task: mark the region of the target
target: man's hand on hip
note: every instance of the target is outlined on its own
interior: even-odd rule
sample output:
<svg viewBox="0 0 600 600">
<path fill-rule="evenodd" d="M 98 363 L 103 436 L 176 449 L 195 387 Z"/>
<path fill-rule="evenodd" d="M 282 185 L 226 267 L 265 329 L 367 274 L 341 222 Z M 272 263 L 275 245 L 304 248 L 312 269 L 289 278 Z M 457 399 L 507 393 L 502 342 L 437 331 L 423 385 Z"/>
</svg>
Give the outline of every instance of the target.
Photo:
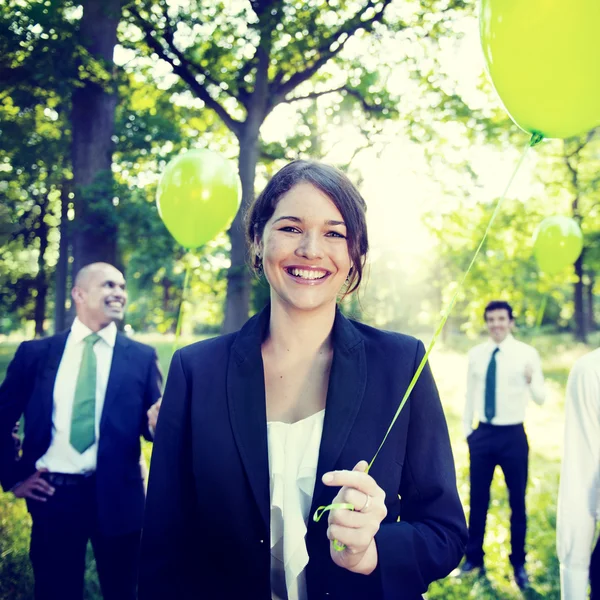
<svg viewBox="0 0 600 600">
<path fill-rule="evenodd" d="M 55 488 L 49 484 L 46 480 L 42 478 L 42 473 L 48 470 L 44 469 L 42 470 L 38 470 L 26 479 L 15 486 L 11 490 L 16 498 L 28 498 L 42 502 L 46 502 L 47 498 L 55 493 Z"/>
</svg>

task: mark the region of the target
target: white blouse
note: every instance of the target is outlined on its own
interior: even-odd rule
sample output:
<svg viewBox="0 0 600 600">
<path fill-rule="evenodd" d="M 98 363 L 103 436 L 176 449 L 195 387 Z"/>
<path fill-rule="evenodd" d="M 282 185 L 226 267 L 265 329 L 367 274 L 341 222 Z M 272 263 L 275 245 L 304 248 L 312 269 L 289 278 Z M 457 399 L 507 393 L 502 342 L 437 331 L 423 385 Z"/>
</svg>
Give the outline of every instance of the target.
<svg viewBox="0 0 600 600">
<path fill-rule="evenodd" d="M 272 600 L 307 600 L 305 569 L 309 559 L 305 539 L 309 514 L 314 488 L 325 410 L 323 410 L 295 423 L 267 422 L 271 505 L 271 538 L 270 542 L 271 554 L 271 580 Z"/>
</svg>

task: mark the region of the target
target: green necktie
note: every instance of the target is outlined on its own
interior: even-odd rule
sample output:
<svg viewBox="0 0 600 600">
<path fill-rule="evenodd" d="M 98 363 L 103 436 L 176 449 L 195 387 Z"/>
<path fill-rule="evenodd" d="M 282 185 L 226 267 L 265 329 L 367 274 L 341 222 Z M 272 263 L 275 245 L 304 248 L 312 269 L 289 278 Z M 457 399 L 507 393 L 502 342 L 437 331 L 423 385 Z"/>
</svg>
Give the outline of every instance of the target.
<svg viewBox="0 0 600 600">
<path fill-rule="evenodd" d="M 70 444 L 81 454 L 90 447 L 95 441 L 96 382 L 96 375 L 97 363 L 93 346 L 101 338 L 95 332 L 83 339 L 84 347 L 81 364 L 77 380 L 72 413 L 70 436 Z"/>
<path fill-rule="evenodd" d="M 486 372 L 485 395 L 485 417 L 487 422 L 491 422 L 495 415 L 496 411 L 496 355 L 500 349 L 496 347 L 493 352 Z"/>
</svg>

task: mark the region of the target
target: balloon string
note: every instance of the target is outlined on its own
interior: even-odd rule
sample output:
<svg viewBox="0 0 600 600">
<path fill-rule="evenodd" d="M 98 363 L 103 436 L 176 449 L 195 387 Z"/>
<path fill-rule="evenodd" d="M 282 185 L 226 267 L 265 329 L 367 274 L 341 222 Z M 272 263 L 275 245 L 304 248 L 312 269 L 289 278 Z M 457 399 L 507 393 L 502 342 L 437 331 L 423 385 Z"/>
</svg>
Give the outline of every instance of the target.
<svg viewBox="0 0 600 600">
<path fill-rule="evenodd" d="M 175 338 L 172 352 L 174 353 L 177 349 L 182 326 L 183 317 L 184 311 L 184 303 L 186 299 L 188 286 L 189 284 L 191 273 L 191 265 L 188 260 L 185 273 L 184 282 L 182 293 L 182 297 L 180 305 L 177 323 L 176 327 Z"/>
<path fill-rule="evenodd" d="M 448 318 L 458 296 L 479 254 L 502 204 L 512 184 L 526 157 L 529 148 L 539 143 L 544 138 L 539 134 L 533 134 L 531 139 L 527 144 L 516 167 L 511 176 L 502 195 L 497 202 L 483 236 L 460 283 L 457 287 L 452 298 L 439 323 L 428 347 L 406 391 L 387 431 L 377 451 L 367 467 L 366 472 L 368 473 L 389 435 L 403 408 L 421 373 L 436 342 Z"/>
<path fill-rule="evenodd" d="M 389 435 L 418 379 L 437 340 L 447 320 L 459 293 L 462 288 L 467 277 L 486 239 L 503 201 L 507 194 L 526 157 L 529 148 L 540 142 L 544 138 L 538 134 L 534 134 L 522 153 L 521 157 L 506 186 L 502 195 L 498 200 L 484 234 L 466 271 L 439 323 L 428 347 L 408 387 L 385 435 L 376 453 L 365 471 L 368 473 Z M 313 516 L 315 522 L 319 521 L 325 512 L 336 509 L 345 509 L 354 510 L 354 505 L 335 503 L 325 506 L 318 507 Z M 345 550 L 345 545 L 334 539 L 331 544 L 337 552 Z"/>
<path fill-rule="evenodd" d="M 538 334 L 542 323 L 546 307 L 548 295 L 546 293 L 543 297 L 541 305 L 536 318 L 536 323 L 535 330 Z"/>
<path fill-rule="evenodd" d="M 318 507 L 314 514 L 313 519 L 317 523 L 325 513 L 330 510 L 341 509 L 346 509 L 354 512 L 355 508 L 354 505 L 350 503 L 333 503 L 333 504 Z M 332 542 L 334 549 L 339 552 L 345 550 L 346 546 L 338 541 L 335 538 Z"/>
</svg>

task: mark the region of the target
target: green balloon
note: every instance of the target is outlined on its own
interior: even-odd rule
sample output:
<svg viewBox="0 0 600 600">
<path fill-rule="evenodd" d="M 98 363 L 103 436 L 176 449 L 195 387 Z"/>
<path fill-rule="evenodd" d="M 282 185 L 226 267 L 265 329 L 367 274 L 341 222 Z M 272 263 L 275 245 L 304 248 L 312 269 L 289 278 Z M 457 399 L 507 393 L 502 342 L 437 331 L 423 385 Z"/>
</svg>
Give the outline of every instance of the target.
<svg viewBox="0 0 600 600">
<path fill-rule="evenodd" d="M 573 264 L 581 254 L 583 247 L 583 237 L 580 227 L 574 219 L 563 216 L 552 216 L 544 219 L 540 224 L 535 235 L 534 244 L 534 254 L 540 270 L 550 275 L 558 273 L 568 266 Z"/>
<path fill-rule="evenodd" d="M 488 71 L 494 86 L 511 118 L 525 131 L 540 134 L 548 138 L 565 138 L 585 133 L 600 124 L 600 0 L 481 0 L 480 13 L 480 37 Z"/>
<path fill-rule="evenodd" d="M 180 244 L 187 248 L 196 248 L 213 239 L 229 227 L 239 208 L 241 198 L 239 177 L 233 163 L 216 153 L 205 149 L 189 151 L 174 158 L 167 165 L 159 182 L 156 198 L 159 215 L 169 231 Z"/>
</svg>

